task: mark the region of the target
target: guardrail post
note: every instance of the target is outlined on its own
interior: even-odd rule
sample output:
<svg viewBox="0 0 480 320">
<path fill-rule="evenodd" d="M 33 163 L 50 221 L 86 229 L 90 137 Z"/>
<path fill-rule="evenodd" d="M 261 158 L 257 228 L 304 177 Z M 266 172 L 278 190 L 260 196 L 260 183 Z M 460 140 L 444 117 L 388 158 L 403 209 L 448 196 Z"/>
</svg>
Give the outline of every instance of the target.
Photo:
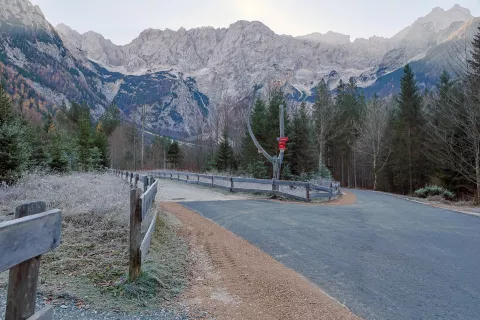
<svg viewBox="0 0 480 320">
<path fill-rule="evenodd" d="M 198 185 L 200 181 L 198 180 L 200 180 L 200 176 L 201 175 L 197 174 L 197 185 Z"/>
<path fill-rule="evenodd" d="M 211 181 L 212 179 L 211 186 L 213 189 L 214 187 L 214 176 L 212 175 Z"/>
<path fill-rule="evenodd" d="M 135 176 L 135 183 L 134 187 L 137 188 L 139 179 L 139 175 L 137 173 Z"/>
<path fill-rule="evenodd" d="M 305 187 L 306 193 L 306 199 L 309 200 L 310 200 L 310 183 L 306 183 Z"/>
<path fill-rule="evenodd" d="M 133 180 L 133 173 L 134 172 L 130 173 L 130 186 L 132 184 Z"/>
<path fill-rule="evenodd" d="M 6 320 L 26 319 L 32 316 L 35 312 L 36 293 L 40 264 L 40 255 L 20 263 L 10 269 L 7 296 L 7 304 L 5 316 Z M 22 204 L 16 207 L 15 212 L 15 219 L 21 218 L 35 214 L 41 213 L 46 211 L 46 203 L 41 201 Z"/>
<path fill-rule="evenodd" d="M 141 220 L 140 203 L 141 189 L 135 188 L 130 191 L 130 238 L 129 261 L 129 281 L 131 282 L 135 281 L 138 277 L 140 272 L 141 266 L 141 254 L 140 250 L 141 238 Z"/>
<path fill-rule="evenodd" d="M 149 177 L 145 176 L 143 178 L 144 192 L 148 189 L 148 178 Z"/>
<path fill-rule="evenodd" d="M 230 192 L 233 192 L 234 186 L 234 184 L 233 177 L 230 177 Z"/>
</svg>

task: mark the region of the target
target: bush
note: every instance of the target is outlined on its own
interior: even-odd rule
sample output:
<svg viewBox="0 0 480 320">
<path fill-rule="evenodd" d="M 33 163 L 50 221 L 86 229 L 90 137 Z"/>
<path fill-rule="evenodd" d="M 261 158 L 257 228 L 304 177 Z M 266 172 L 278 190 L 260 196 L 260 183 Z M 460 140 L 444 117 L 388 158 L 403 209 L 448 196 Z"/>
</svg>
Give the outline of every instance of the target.
<svg viewBox="0 0 480 320">
<path fill-rule="evenodd" d="M 456 195 L 452 192 L 448 190 L 438 186 L 434 185 L 435 186 L 427 186 L 423 188 L 419 189 L 414 192 L 414 196 L 417 197 L 422 198 L 426 198 L 435 196 L 439 196 L 446 200 L 454 200 Z"/>
</svg>

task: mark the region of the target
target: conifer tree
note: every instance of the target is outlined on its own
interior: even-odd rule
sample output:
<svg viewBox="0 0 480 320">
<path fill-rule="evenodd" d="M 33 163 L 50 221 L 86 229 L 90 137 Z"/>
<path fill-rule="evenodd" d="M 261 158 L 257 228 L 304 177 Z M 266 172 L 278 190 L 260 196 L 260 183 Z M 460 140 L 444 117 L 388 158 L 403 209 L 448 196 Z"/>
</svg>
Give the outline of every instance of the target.
<svg viewBox="0 0 480 320">
<path fill-rule="evenodd" d="M 422 131 L 425 125 L 425 121 L 422 109 L 422 98 L 418 89 L 413 71 L 408 64 L 404 68 L 404 75 L 401 80 L 401 91 L 397 100 L 398 104 L 398 109 L 393 123 L 394 129 L 394 154 L 392 159 L 394 159 L 396 185 L 401 187 L 403 193 L 407 192 L 413 195 L 413 191 L 425 184 L 427 173 L 427 167 L 422 145 Z"/>
<path fill-rule="evenodd" d="M 307 113 L 305 101 L 301 103 L 300 109 L 295 112 L 291 126 L 291 132 L 288 147 L 290 154 L 289 169 L 293 175 L 312 172 L 314 168 L 314 163 L 312 139 L 312 123 Z"/>
<path fill-rule="evenodd" d="M 235 168 L 235 160 L 233 148 L 232 148 L 228 139 L 227 130 L 225 129 L 222 135 L 222 139 L 217 151 L 215 158 L 215 165 L 216 169 L 221 171 L 230 170 Z"/>
<path fill-rule="evenodd" d="M 173 168 L 173 169 L 177 169 L 180 165 L 183 159 L 180 148 L 178 142 L 174 140 L 170 145 L 168 149 L 167 155 L 167 159 Z"/>
<path fill-rule="evenodd" d="M 28 166 L 30 155 L 30 151 L 26 133 L 26 127 L 22 120 L 14 112 L 9 98 L 1 85 L 0 86 L 0 182 L 13 183 Z"/>
</svg>

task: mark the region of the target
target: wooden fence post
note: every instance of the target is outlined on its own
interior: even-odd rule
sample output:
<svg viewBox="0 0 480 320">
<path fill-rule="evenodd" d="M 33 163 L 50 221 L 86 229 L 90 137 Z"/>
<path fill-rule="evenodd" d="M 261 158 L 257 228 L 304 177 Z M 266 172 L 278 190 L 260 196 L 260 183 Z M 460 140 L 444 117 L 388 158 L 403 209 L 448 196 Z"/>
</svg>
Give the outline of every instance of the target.
<svg viewBox="0 0 480 320">
<path fill-rule="evenodd" d="M 306 199 L 309 200 L 310 200 L 310 183 L 306 183 L 305 187 L 306 193 Z"/>
<path fill-rule="evenodd" d="M 144 191 L 145 193 L 148 188 L 148 178 L 149 177 L 145 176 L 143 178 Z"/>
<path fill-rule="evenodd" d="M 135 188 L 130 191 L 130 248 L 129 253 L 130 257 L 129 262 L 129 281 L 134 282 L 138 277 L 140 272 L 141 266 L 141 254 L 140 250 L 141 240 L 141 222 L 140 201 L 141 189 Z"/>
<path fill-rule="evenodd" d="M 36 292 L 40 265 L 40 256 L 37 256 L 21 263 L 11 268 L 9 273 L 9 277 L 7 297 L 7 304 L 5 316 L 5 320 L 27 319 L 35 313 Z M 16 207 L 15 214 L 16 219 L 47 211 L 46 210 L 46 203 L 41 201 L 22 204 Z"/>
</svg>

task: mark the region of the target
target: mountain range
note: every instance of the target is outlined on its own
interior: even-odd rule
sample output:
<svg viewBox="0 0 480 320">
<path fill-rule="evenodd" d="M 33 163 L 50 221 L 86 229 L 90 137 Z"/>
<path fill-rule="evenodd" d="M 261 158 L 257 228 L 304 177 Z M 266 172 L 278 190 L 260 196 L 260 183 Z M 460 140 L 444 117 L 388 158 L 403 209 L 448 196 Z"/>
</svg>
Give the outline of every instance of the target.
<svg viewBox="0 0 480 320">
<path fill-rule="evenodd" d="M 240 101 L 251 95 L 254 87 L 264 86 L 263 92 L 275 82 L 281 84 L 289 99 L 312 101 L 315 86 L 323 77 L 332 89 L 342 80 L 354 77 L 367 96 L 375 93 L 387 95 L 398 91 L 402 67 L 407 63 L 411 63 L 422 88 L 435 84 L 442 70 L 453 70 L 449 58 L 459 42 L 470 39 L 480 21 L 467 9 L 457 5 L 448 10 L 436 8 L 390 38 L 373 37 L 351 41 L 349 36 L 333 32 L 311 34 L 297 37 L 276 34 L 261 22 L 238 21 L 225 28 L 202 27 L 193 29 L 165 30 L 147 29 L 129 44 L 120 46 L 92 31 L 81 34 L 64 24 L 54 27 L 49 24 L 38 6 L 34 6 L 27 0 L 0 0 L 0 75 L 13 99 L 22 102 L 24 110 L 37 117 L 53 112 L 62 102 L 68 105 L 71 101 L 84 102 L 91 106 L 93 117 L 98 117 L 111 102 L 117 103 L 127 119 L 133 118 L 132 111 L 139 105 L 147 105 L 149 109 L 148 127 L 154 132 L 180 137 L 193 136 L 198 128 L 208 122 L 225 101 Z"/>
</svg>

